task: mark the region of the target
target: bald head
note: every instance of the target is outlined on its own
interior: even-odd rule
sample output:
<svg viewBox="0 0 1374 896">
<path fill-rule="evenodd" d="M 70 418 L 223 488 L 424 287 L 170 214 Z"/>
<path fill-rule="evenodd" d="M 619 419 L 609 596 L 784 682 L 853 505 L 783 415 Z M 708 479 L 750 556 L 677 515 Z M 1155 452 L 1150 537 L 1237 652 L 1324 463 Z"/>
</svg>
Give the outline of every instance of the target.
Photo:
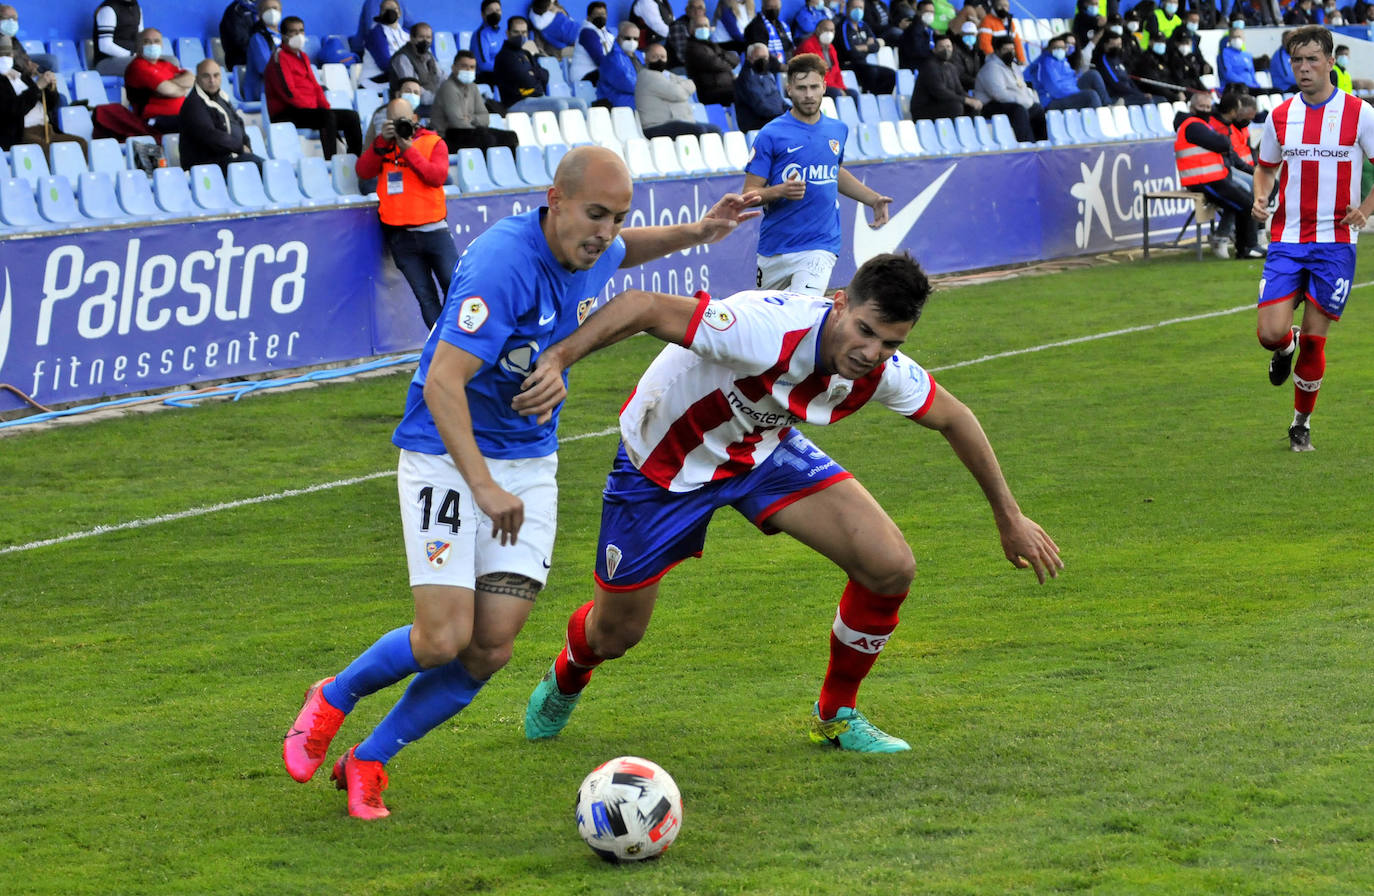
<svg viewBox="0 0 1374 896">
<path fill-rule="evenodd" d="M 586 270 L 591 268 L 616 239 L 629 213 L 633 195 L 633 186 L 626 164 L 615 154 L 601 146 L 574 147 L 561 161 L 555 174 L 554 183 L 548 190 L 548 209 L 543 229 L 554 257 L 566 270 Z"/>
<path fill-rule="evenodd" d="M 391 101 L 387 104 L 386 111 L 389 120 L 394 120 L 400 118 L 415 120 L 415 112 L 408 100 L 402 98 L 398 98 Z"/>
<path fill-rule="evenodd" d="M 553 186 L 563 196 L 569 198 L 584 198 L 591 190 L 610 194 L 631 193 L 633 188 L 629 172 L 622 159 L 610 150 L 599 146 L 581 146 L 570 150 L 561 161 L 556 171 Z"/>
<path fill-rule="evenodd" d="M 212 96 L 220 92 L 221 86 L 222 70 L 218 63 L 212 58 L 207 58 L 199 63 L 196 68 L 196 84 L 203 91 Z"/>
</svg>

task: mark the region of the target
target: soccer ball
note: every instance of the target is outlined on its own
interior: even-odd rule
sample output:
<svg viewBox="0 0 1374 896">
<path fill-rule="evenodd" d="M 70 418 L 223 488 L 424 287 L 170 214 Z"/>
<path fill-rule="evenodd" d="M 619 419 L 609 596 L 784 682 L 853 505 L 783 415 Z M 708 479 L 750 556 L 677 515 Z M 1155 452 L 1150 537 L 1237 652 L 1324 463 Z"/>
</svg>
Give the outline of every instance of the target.
<svg viewBox="0 0 1374 896">
<path fill-rule="evenodd" d="M 579 833 L 592 850 L 608 862 L 637 861 L 658 857 L 673 843 L 681 828 L 683 809 L 679 789 L 670 775 L 657 764 L 639 757 L 623 756 L 611 760 L 596 768 L 583 781 L 577 794 L 576 817 Z"/>
</svg>

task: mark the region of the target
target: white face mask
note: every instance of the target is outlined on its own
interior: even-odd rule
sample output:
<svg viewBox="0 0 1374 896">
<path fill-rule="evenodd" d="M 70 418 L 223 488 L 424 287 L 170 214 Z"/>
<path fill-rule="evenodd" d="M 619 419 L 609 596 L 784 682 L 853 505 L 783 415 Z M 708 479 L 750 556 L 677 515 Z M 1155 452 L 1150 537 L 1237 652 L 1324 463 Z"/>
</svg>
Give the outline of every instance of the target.
<svg viewBox="0 0 1374 896">
<path fill-rule="evenodd" d="M 627 39 L 620 41 L 620 45 L 623 51 L 628 55 L 633 55 L 638 47 L 638 41 Z"/>
<path fill-rule="evenodd" d="M 1140 26 L 1138 22 L 1134 21 L 1130 21 L 1126 23 L 1126 29 L 1133 33 L 1138 32 Z"/>
<path fill-rule="evenodd" d="M 824 46 L 830 45 L 833 41 L 834 33 L 830 31 L 817 33 L 818 41 Z"/>
<path fill-rule="evenodd" d="M 403 93 L 399 98 L 406 100 L 410 105 L 412 110 L 417 109 L 421 101 L 421 96 L 413 93 Z"/>
<path fill-rule="evenodd" d="M 160 45 L 149 44 L 141 47 L 141 54 L 143 58 L 149 61 L 156 61 L 160 58 L 162 54 Z"/>
<path fill-rule="evenodd" d="M 13 68 L 13 60 L 12 56 L 0 56 L 0 77 L 7 76 Z"/>
<path fill-rule="evenodd" d="M 1055 59 L 1061 61 L 1065 60 L 1067 56 L 1066 50 L 1062 48 L 1059 48 L 1051 50 L 1051 56 Z"/>
<path fill-rule="evenodd" d="M 19 29 L 17 19 L 4 19 L 0 21 L 0 34 L 12 37 L 16 36 Z"/>
<path fill-rule="evenodd" d="M 935 20 L 935 16 L 933 12 L 921 13 L 921 22 L 928 27 L 933 25 Z"/>
<path fill-rule="evenodd" d="M 305 45 L 305 34 L 296 34 L 287 39 L 286 43 L 292 50 L 301 51 Z"/>
<path fill-rule="evenodd" d="M 1242 38 L 1232 38 L 1229 42 L 1231 48 L 1235 50 L 1239 51 L 1244 49 L 1245 43 Z"/>
<path fill-rule="evenodd" d="M 1111 25 L 1108 29 L 1111 34 L 1120 35 L 1124 32 L 1122 26 L 1118 25 Z"/>
<path fill-rule="evenodd" d="M 471 84 L 475 82 L 476 72 L 469 70 L 461 70 L 456 73 L 457 81 L 462 84 Z"/>
<path fill-rule="evenodd" d="M 1185 26 L 1188 31 L 1192 33 L 1197 33 L 1199 29 L 1199 22 L 1188 21 Z"/>
<path fill-rule="evenodd" d="M 282 14 L 280 10 L 274 9 L 269 9 L 262 12 L 261 18 L 264 24 L 271 28 L 277 28 L 281 22 Z"/>
</svg>

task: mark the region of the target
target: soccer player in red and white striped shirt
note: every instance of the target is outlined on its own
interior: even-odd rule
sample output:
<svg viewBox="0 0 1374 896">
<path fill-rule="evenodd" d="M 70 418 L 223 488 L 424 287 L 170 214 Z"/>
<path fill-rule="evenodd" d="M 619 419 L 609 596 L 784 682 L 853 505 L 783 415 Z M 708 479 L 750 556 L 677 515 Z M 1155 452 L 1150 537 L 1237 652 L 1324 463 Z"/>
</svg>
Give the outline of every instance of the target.
<svg viewBox="0 0 1374 896">
<path fill-rule="evenodd" d="M 902 532 L 858 481 L 793 427 L 796 422 L 830 425 L 872 401 L 941 433 L 979 484 L 992 507 L 1005 556 L 1018 568 L 1032 568 L 1041 583 L 1063 567 L 1057 546 L 1039 525 L 1021 513 L 976 416 L 898 349 L 916 322 L 930 287 L 918 265 L 908 255 L 881 255 L 867 261 L 832 301 L 797 293 L 751 290 L 717 302 L 633 291 L 619 295 L 566 339 L 545 351 L 513 407 L 535 415 L 560 401 L 563 369 L 589 352 L 643 330 L 669 343 L 641 378 L 620 416 L 622 444 L 605 488 L 593 600 L 572 614 L 565 647 L 530 698 L 524 722 L 528 739 L 551 737 L 562 730 L 595 667 L 630 650 L 646 632 L 662 578 L 677 562 L 701 554 L 712 512 L 730 505 L 766 533 L 785 532 L 828 558 L 849 576 L 831 629 L 829 666 L 812 714 L 812 739 L 857 752 L 892 752 L 909 749 L 907 742 L 881 731 L 854 708 L 859 687 L 897 625 L 899 610 L 914 577 L 915 560 Z"/>
<path fill-rule="evenodd" d="M 1333 38 L 1322 26 L 1306 26 L 1292 30 L 1284 40 L 1300 94 L 1276 106 L 1264 126 L 1254 180 L 1254 217 L 1263 224 L 1269 217 L 1268 200 L 1278 177 L 1278 203 L 1270 224 L 1271 241 L 1259 289 L 1257 335 L 1262 346 L 1273 351 L 1269 366 L 1269 380 L 1277 387 L 1293 372 L 1295 416 L 1288 432 L 1292 451 L 1312 451 L 1309 421 L 1324 374 L 1326 338 L 1331 322 L 1340 319 L 1354 280 L 1357 234 L 1374 211 L 1374 190 L 1360 202 L 1359 191 L 1363 162 L 1374 155 L 1374 108 L 1331 83 Z M 1293 326 L 1293 309 L 1303 304 L 1301 326 Z"/>
</svg>

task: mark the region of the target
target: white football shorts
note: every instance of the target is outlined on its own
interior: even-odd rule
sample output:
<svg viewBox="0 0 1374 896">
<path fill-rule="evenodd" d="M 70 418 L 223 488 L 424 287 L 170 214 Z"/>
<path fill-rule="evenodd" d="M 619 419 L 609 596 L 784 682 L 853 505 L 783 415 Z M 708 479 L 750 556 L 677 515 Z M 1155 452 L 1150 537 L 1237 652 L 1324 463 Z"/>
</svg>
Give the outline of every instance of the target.
<svg viewBox="0 0 1374 896">
<path fill-rule="evenodd" d="M 491 520 L 476 507 L 470 490 L 449 455 L 431 455 L 402 449 L 398 463 L 398 490 L 410 585 L 446 585 L 474 590 L 477 578 L 492 573 L 516 573 L 544 585 L 548 575 L 556 530 L 557 504 L 557 453 L 538 458 L 485 460 L 496 484 L 524 501 L 524 519 L 515 544 L 502 545 L 499 538 L 492 538 Z"/>
<path fill-rule="evenodd" d="M 827 288 L 831 272 L 837 261 L 836 254 L 823 250 L 810 250 L 765 257 L 757 256 L 757 285 L 759 289 L 790 292 L 824 296 Z"/>
</svg>

